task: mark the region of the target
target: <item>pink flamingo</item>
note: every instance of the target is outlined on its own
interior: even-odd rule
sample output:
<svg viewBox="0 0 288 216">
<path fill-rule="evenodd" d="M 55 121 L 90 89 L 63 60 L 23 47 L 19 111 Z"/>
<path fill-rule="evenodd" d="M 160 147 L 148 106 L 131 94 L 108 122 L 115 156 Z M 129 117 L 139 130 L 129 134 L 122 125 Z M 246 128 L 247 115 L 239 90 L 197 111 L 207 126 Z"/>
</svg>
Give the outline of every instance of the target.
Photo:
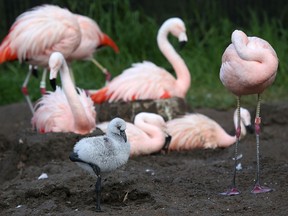
<svg viewBox="0 0 288 216">
<path fill-rule="evenodd" d="M 93 62 L 106 76 L 106 82 L 110 81 L 111 76 L 108 70 L 105 68 L 97 61 L 93 58 L 93 54 L 100 48 L 105 46 L 109 46 L 113 49 L 115 53 L 119 53 L 119 49 L 115 42 L 106 34 L 102 32 L 102 31 L 98 25 L 95 21 L 88 17 L 76 14 L 75 14 L 78 23 L 80 27 L 81 33 L 81 43 L 73 53 L 71 53 L 67 59 L 68 63 L 74 60 L 89 60 Z"/>
<path fill-rule="evenodd" d="M 255 185 L 251 193 L 262 193 L 271 191 L 271 189 L 260 185 L 259 172 L 260 174 L 259 149 L 259 144 L 260 126 L 261 122 L 260 113 L 261 95 L 266 88 L 272 84 L 276 76 L 278 65 L 278 60 L 276 52 L 268 42 L 258 37 L 248 37 L 243 31 L 235 30 L 232 34 L 231 38 L 232 42 L 226 49 L 222 57 L 222 63 L 220 71 L 220 78 L 224 86 L 235 95 L 237 96 L 238 122 L 236 132 L 237 139 L 235 147 L 235 158 L 237 158 L 237 149 L 241 132 L 240 119 L 241 112 L 240 111 L 240 97 L 243 95 L 258 94 L 255 121 L 256 145 L 257 169 Z M 234 169 L 231 189 L 221 194 L 226 195 L 236 195 L 240 193 L 235 184 L 236 172 L 236 159 Z"/>
<path fill-rule="evenodd" d="M 63 55 L 58 52 L 54 52 L 49 59 L 50 79 L 56 79 L 58 71 L 60 70 L 61 80 L 63 88 L 57 87 L 55 92 L 48 92 L 48 94 L 43 95 L 41 99 L 35 104 L 35 111 L 31 121 L 34 128 L 36 128 L 40 133 L 55 132 L 73 132 L 79 134 L 86 134 L 92 132 L 96 127 L 96 113 L 91 99 L 86 95 L 85 91 L 78 88 L 76 90 L 73 82 L 70 76 L 68 66 Z"/>
<path fill-rule="evenodd" d="M 57 51 L 61 52 L 64 56 L 66 58 L 78 47 L 81 41 L 81 31 L 75 15 L 66 9 L 61 8 L 53 5 L 43 5 L 32 9 L 21 14 L 16 20 L 10 29 L 8 35 L 5 37 L 0 46 L 0 63 L 8 61 L 19 60 L 21 64 L 24 60 L 30 64 L 29 71 L 25 80 L 22 86 L 22 91 L 33 114 L 33 107 L 30 99 L 28 93 L 27 85 L 29 81 L 34 66 L 39 66 L 47 68 L 48 64 L 48 59 L 52 52 Z M 41 83 L 40 85 L 42 94 L 44 92 L 45 84 Z"/>
<path fill-rule="evenodd" d="M 169 42 L 167 37 L 169 33 L 178 38 L 180 42 L 186 42 L 187 40 L 186 29 L 183 21 L 178 18 L 170 18 L 163 23 L 158 32 L 157 38 L 157 42 L 160 50 L 167 59 L 172 65 L 177 75 L 177 79 L 174 78 L 169 72 L 162 68 L 157 66 L 151 62 L 144 61 L 143 63 L 132 64 L 132 67 L 125 70 L 118 76 L 113 79 L 108 85 L 101 89 L 96 91 L 92 90 L 89 92 L 94 103 L 102 103 L 106 101 L 112 102 L 120 100 L 129 101 L 137 99 L 150 99 L 169 98 L 175 96 L 184 98 L 190 86 L 191 79 L 189 71 L 184 61 Z"/>
<path fill-rule="evenodd" d="M 167 148 L 170 142 L 171 138 L 166 132 L 166 124 L 162 116 L 154 113 L 141 112 L 136 115 L 134 120 L 134 124 L 126 122 L 126 133 L 128 140 L 130 144 L 130 156 L 146 155 L 161 151 L 163 149 Z M 104 122 L 96 125 L 104 132 L 106 132 L 109 122 Z"/>
<path fill-rule="evenodd" d="M 198 148 L 213 148 L 213 149 L 218 147 L 225 148 L 230 146 L 236 142 L 236 136 L 229 135 L 217 122 L 206 116 L 198 113 L 190 113 L 192 114 L 187 114 L 179 118 L 172 119 L 167 122 L 167 132 L 173 137 L 169 146 L 169 150 L 175 150 L 179 151 L 184 150 L 192 150 Z M 241 132 L 241 137 L 244 137 L 246 134 L 246 129 L 251 132 L 251 115 L 247 109 L 241 108 L 241 120 L 240 122 L 243 128 Z M 237 124 L 237 113 L 235 110 L 234 115 L 234 121 L 235 127 Z"/>
<path fill-rule="evenodd" d="M 29 71 L 22 86 L 22 91 L 33 114 L 33 107 L 29 96 L 27 87 L 29 80 L 34 68 L 38 66 L 45 68 L 40 85 L 41 93 L 44 94 L 46 90 L 46 84 L 45 80 L 46 76 L 49 58 L 52 52 L 57 51 L 61 52 L 66 59 L 70 56 L 70 60 L 83 59 L 90 58 L 96 49 L 102 45 L 110 45 L 115 51 L 119 51 L 116 45 L 106 34 L 102 33 L 96 23 L 82 16 L 73 14 L 69 10 L 53 5 L 44 5 L 33 8 L 21 14 L 16 20 L 12 26 L 7 36 L 5 37 L 0 46 L 0 64 L 7 61 L 13 61 L 18 59 L 21 63 L 24 61 L 30 63 Z M 92 33 L 94 36 L 94 41 L 91 37 Z M 108 70 L 104 71 L 108 75 Z M 91 60 L 93 61 L 97 63 L 96 60 Z M 98 63 L 102 68 L 103 71 L 103 67 Z"/>
</svg>

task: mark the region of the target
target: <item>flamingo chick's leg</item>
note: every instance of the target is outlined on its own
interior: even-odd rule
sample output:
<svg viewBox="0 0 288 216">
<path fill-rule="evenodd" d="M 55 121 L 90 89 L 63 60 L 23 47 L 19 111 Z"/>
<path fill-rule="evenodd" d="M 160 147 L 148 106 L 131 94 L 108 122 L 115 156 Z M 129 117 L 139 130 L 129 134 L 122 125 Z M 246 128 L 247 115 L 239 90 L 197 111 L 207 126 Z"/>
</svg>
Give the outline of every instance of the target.
<svg viewBox="0 0 288 216">
<path fill-rule="evenodd" d="M 40 84 L 40 91 L 43 96 L 46 92 L 46 79 L 47 71 L 46 67 L 43 71 L 42 78 Z"/>
<path fill-rule="evenodd" d="M 32 73 L 33 67 L 32 65 L 29 65 L 29 70 L 27 75 L 22 86 L 21 90 L 32 113 L 33 116 L 34 112 L 34 111 L 32 103 L 29 95 L 27 86 L 30 79 Z"/>
<path fill-rule="evenodd" d="M 100 202 L 101 198 L 101 174 L 100 176 L 101 171 L 99 167 L 97 165 L 89 163 L 90 167 L 91 166 L 97 177 L 96 184 L 95 183 L 96 199 L 96 210 L 97 212 L 101 212 Z"/>
<path fill-rule="evenodd" d="M 259 193 L 263 193 L 272 191 L 272 189 L 260 185 L 260 170 L 259 147 L 259 137 L 261 129 L 260 128 L 261 120 L 260 113 L 261 97 L 259 93 L 258 95 L 257 106 L 255 120 L 255 124 L 256 142 L 256 156 L 257 164 L 256 179 L 254 187 L 252 191 L 251 192 L 255 194 Z"/>
<path fill-rule="evenodd" d="M 241 131 L 240 116 L 240 98 L 238 95 L 237 100 L 237 120 L 236 137 L 235 151 L 234 162 L 234 167 L 233 174 L 232 183 L 229 189 L 226 191 L 222 193 L 219 194 L 223 195 L 227 195 L 229 196 L 241 194 L 239 193 L 241 192 L 237 189 L 236 184 L 236 176 L 237 168 L 236 170 L 237 164 L 237 162 L 239 158 L 238 155 L 238 147 L 240 140 Z"/>
</svg>

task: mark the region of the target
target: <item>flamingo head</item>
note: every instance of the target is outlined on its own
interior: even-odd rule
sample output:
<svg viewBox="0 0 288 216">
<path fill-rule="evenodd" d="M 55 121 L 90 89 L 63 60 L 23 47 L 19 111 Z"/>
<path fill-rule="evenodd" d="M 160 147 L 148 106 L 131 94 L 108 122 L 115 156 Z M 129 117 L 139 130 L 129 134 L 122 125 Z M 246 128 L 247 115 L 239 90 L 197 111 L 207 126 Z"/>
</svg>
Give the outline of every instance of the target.
<svg viewBox="0 0 288 216">
<path fill-rule="evenodd" d="M 62 66 L 64 61 L 65 60 L 63 55 L 59 52 L 53 52 L 50 56 L 49 60 L 50 76 L 50 78 L 49 76 L 51 86 L 55 91 L 56 87 L 56 80 L 58 72 Z"/>
<path fill-rule="evenodd" d="M 252 127 L 251 120 L 251 116 L 250 112 L 246 109 L 242 107 L 240 107 L 240 120 L 241 128 L 243 128 L 243 130 L 241 130 L 241 137 L 245 136 L 247 130 L 250 134 L 254 133 L 254 128 Z M 237 128 L 238 120 L 237 122 L 238 117 L 237 112 L 237 108 L 234 113 L 234 120 L 235 128 Z"/>
<path fill-rule="evenodd" d="M 181 18 L 173 17 L 175 18 L 171 18 L 165 21 L 163 25 L 162 25 L 164 30 L 166 30 L 163 32 L 167 32 L 165 34 L 169 32 L 175 37 L 178 38 L 179 43 L 181 48 L 187 43 L 188 39 L 186 32 L 186 28 L 184 23 Z"/>
<path fill-rule="evenodd" d="M 237 41 L 242 43 L 240 44 L 247 44 L 248 42 L 248 38 L 247 36 L 243 31 L 239 30 L 234 30 L 231 36 L 231 40 L 234 45 L 236 42 Z"/>
<path fill-rule="evenodd" d="M 166 21 L 169 25 L 169 30 L 171 34 L 177 38 L 178 38 L 179 42 L 187 42 L 188 40 L 188 38 L 186 34 L 186 28 L 184 22 L 179 18 L 171 18 Z"/>
</svg>

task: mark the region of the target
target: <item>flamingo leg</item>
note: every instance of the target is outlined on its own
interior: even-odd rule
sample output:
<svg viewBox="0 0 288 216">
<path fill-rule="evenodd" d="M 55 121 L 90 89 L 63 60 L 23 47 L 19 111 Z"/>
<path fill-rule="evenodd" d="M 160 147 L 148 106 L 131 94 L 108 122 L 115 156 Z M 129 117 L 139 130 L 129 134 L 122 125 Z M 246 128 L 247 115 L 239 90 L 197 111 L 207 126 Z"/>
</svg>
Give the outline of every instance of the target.
<svg viewBox="0 0 288 216">
<path fill-rule="evenodd" d="M 219 194 L 224 195 L 230 196 L 235 195 L 241 194 L 239 193 L 241 192 L 237 189 L 236 184 L 236 175 L 237 171 L 236 166 L 237 168 L 237 162 L 239 158 L 238 155 L 238 146 L 240 142 L 241 129 L 240 118 L 240 98 L 238 95 L 237 100 L 237 120 L 236 137 L 235 151 L 234 160 L 234 166 L 232 182 L 229 189 L 226 191 L 222 193 Z"/>
<path fill-rule="evenodd" d="M 101 177 L 100 172 L 101 172 L 99 167 L 97 165 L 89 163 L 90 167 L 91 166 L 97 177 L 96 184 L 95 183 L 96 199 L 96 210 L 97 212 L 101 212 L 102 211 L 100 206 L 101 194 Z"/>
<path fill-rule="evenodd" d="M 256 175 L 256 179 L 254 187 L 251 192 L 255 194 L 269 192 L 273 189 L 263 186 L 260 185 L 260 161 L 259 157 L 260 153 L 259 148 L 260 148 L 259 139 L 261 129 L 260 128 L 261 121 L 260 112 L 261 100 L 261 96 L 262 95 L 258 94 L 257 106 L 256 110 L 255 123 L 256 143 L 256 154 L 257 166 Z"/>
<path fill-rule="evenodd" d="M 111 75 L 109 71 L 101 65 L 98 61 L 93 58 L 90 60 L 105 74 L 105 78 L 106 82 L 105 85 L 107 85 L 111 79 Z"/>
<path fill-rule="evenodd" d="M 43 96 L 46 92 L 46 81 L 47 71 L 46 67 L 43 71 L 42 78 L 40 84 L 40 91 Z"/>
<path fill-rule="evenodd" d="M 33 116 L 34 112 L 34 109 L 29 95 L 27 86 L 30 79 L 32 73 L 33 67 L 32 65 L 29 65 L 29 70 L 27 75 L 22 86 L 21 90 L 24 96 L 29 107 L 32 114 Z"/>
</svg>

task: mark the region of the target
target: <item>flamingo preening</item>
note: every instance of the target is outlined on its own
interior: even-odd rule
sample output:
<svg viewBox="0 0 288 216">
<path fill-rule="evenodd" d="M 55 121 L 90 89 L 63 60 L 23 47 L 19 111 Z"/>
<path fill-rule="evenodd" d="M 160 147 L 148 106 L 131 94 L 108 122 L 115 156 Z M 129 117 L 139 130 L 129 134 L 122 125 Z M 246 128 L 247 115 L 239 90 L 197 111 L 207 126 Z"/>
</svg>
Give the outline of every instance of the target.
<svg viewBox="0 0 288 216">
<path fill-rule="evenodd" d="M 258 37 L 248 37 L 243 31 L 235 30 L 232 34 L 231 38 L 232 42 L 225 50 L 222 57 L 222 64 L 220 70 L 220 78 L 224 86 L 237 97 L 237 108 L 238 122 L 236 132 L 237 139 L 235 147 L 235 160 L 237 157 L 237 150 L 241 133 L 240 118 L 241 113 L 240 106 L 240 98 L 245 95 L 258 94 L 257 103 L 255 121 L 256 145 L 256 156 L 257 162 L 256 179 L 254 187 L 251 192 L 254 193 L 262 193 L 271 191 L 271 189 L 260 184 L 260 171 L 259 148 L 259 140 L 261 120 L 260 114 L 261 96 L 264 90 L 272 84 L 276 76 L 278 65 L 278 60 L 276 52 L 268 42 Z M 237 159 L 235 162 L 233 176 L 231 187 L 225 192 L 221 194 L 226 195 L 236 195 L 240 193 L 236 186 L 235 180 L 236 176 L 236 171 Z"/>
</svg>

